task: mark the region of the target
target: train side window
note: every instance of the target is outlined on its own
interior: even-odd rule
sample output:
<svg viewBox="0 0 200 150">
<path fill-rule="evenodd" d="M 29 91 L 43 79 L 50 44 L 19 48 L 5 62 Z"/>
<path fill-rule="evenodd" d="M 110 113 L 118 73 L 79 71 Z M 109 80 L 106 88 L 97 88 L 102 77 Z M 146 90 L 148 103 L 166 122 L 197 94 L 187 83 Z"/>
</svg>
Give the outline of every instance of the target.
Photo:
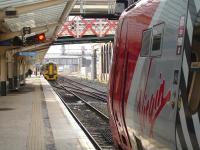
<svg viewBox="0 0 200 150">
<path fill-rule="evenodd" d="M 163 23 L 153 26 L 152 41 L 152 45 L 151 56 L 161 56 L 162 52 L 162 44 L 164 29 L 164 23 Z"/>
<path fill-rule="evenodd" d="M 142 43 L 141 54 L 140 52 L 141 57 L 148 57 L 150 53 L 151 43 L 152 29 L 148 29 L 148 30 L 143 31 Z"/>
</svg>

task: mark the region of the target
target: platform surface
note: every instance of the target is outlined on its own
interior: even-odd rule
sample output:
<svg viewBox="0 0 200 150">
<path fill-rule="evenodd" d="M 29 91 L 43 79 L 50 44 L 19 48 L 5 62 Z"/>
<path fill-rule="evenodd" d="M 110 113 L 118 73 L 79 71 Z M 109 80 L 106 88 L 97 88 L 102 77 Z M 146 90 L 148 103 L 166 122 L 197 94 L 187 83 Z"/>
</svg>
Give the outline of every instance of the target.
<svg viewBox="0 0 200 150">
<path fill-rule="evenodd" d="M 14 91 L 10 93 L 4 97 L 0 97 L 0 150 L 96 150 L 93 146 L 67 110 L 64 105 L 45 79 L 36 77 L 34 78 L 28 78 L 26 81 L 26 86 L 22 87 L 19 91 Z"/>
</svg>

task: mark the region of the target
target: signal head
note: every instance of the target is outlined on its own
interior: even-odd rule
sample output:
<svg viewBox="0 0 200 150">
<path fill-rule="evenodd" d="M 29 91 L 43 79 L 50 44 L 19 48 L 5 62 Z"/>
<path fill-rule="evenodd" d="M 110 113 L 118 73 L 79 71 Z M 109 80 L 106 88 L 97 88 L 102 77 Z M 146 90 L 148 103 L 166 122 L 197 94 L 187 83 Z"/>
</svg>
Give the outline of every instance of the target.
<svg viewBox="0 0 200 150">
<path fill-rule="evenodd" d="M 47 39 L 46 38 L 44 33 L 41 33 L 36 35 L 36 40 L 39 42 L 43 42 Z"/>
</svg>

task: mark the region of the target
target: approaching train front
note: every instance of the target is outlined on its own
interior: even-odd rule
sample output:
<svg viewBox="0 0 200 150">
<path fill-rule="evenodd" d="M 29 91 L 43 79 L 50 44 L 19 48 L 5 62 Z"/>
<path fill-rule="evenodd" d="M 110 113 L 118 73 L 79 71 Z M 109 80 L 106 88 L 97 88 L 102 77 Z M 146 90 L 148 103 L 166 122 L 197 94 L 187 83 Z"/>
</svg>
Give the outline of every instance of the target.
<svg viewBox="0 0 200 150">
<path fill-rule="evenodd" d="M 46 80 L 50 81 L 50 80 L 54 81 L 57 80 L 58 76 L 57 65 L 53 63 L 47 63 L 49 64 L 45 64 L 43 67 L 43 75 Z"/>
</svg>

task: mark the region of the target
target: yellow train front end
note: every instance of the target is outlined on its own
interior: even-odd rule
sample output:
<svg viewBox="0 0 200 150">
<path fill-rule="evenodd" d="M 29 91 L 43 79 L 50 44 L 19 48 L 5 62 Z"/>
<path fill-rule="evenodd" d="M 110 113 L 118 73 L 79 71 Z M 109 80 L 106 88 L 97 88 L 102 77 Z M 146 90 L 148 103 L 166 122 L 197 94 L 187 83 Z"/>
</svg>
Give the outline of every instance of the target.
<svg viewBox="0 0 200 150">
<path fill-rule="evenodd" d="M 57 65 L 53 63 L 49 63 L 45 65 L 45 70 L 44 68 L 43 74 L 44 78 L 49 81 L 53 81 L 57 80 L 58 76 Z"/>
</svg>

